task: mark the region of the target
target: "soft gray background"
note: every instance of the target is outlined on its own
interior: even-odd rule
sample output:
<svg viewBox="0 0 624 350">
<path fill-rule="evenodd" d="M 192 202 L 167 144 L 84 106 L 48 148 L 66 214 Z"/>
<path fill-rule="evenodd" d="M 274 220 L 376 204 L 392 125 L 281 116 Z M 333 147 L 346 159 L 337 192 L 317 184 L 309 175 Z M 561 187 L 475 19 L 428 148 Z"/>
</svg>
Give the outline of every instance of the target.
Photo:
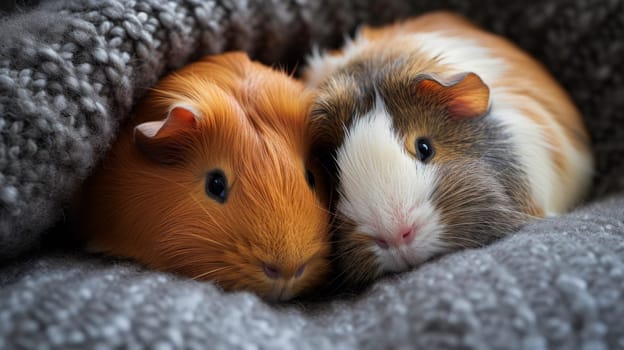
<svg viewBox="0 0 624 350">
<path fill-rule="evenodd" d="M 618 0 L 570 1 L 527 1 L 513 5 L 501 0 L 465 1 L 259 1 L 66 0 L 41 2 L 37 7 L 11 11 L 0 20 L 0 261 L 0 348 L 47 346 L 55 348 L 114 347 L 153 348 L 191 347 L 288 348 L 420 347 L 479 348 L 584 348 L 589 349 L 624 348 L 624 177 L 624 115 L 624 76 L 620 65 L 624 52 L 624 4 Z M 585 116 L 595 144 L 598 170 L 592 203 L 566 216 L 534 223 L 513 236 L 485 248 L 449 255 L 417 270 L 380 281 L 368 291 L 352 298 L 274 307 L 247 293 L 226 294 L 207 283 L 192 282 L 170 275 L 144 270 L 132 263 L 49 249 L 50 239 L 43 240 L 43 233 L 55 223 L 59 232 L 63 232 L 64 209 L 72 193 L 108 147 L 120 122 L 126 119 L 133 104 L 162 74 L 203 54 L 241 48 L 266 63 L 295 64 L 314 43 L 335 47 L 346 33 L 363 21 L 381 23 L 441 6 L 459 10 L 489 29 L 506 35 L 540 59 L 570 91 Z"/>
</svg>

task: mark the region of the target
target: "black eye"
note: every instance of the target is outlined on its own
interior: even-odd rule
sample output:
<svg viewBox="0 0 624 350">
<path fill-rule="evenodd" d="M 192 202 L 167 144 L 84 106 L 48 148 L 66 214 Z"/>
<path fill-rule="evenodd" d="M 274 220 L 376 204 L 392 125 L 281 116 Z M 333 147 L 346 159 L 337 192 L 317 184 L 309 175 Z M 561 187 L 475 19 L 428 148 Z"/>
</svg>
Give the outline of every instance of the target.
<svg viewBox="0 0 624 350">
<path fill-rule="evenodd" d="M 206 180 L 205 189 L 207 195 L 214 200 L 220 203 L 224 203 L 226 201 L 228 193 L 227 192 L 227 179 L 225 175 L 221 170 L 217 169 L 212 171 L 208 173 Z"/>
<path fill-rule="evenodd" d="M 313 189 L 315 188 L 315 178 L 312 172 L 311 171 L 306 169 L 306 179 L 310 188 Z"/>
<path fill-rule="evenodd" d="M 430 140 L 426 138 L 418 138 L 416 141 L 415 147 L 417 152 L 417 155 L 420 160 L 424 162 L 430 159 L 434 154 L 434 150 Z"/>
</svg>

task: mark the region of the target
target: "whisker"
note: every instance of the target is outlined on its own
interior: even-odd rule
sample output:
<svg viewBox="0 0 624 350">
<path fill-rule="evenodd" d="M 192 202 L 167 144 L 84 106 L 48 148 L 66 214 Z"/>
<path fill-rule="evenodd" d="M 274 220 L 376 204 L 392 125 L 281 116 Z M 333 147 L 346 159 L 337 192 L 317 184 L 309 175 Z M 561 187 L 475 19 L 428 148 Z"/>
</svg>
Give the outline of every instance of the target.
<svg viewBox="0 0 624 350">
<path fill-rule="evenodd" d="M 224 229 L 220 224 L 205 207 L 192 193 L 188 193 L 189 195 L 195 202 L 199 207 L 212 221 L 222 232 L 229 232 Z"/>
<path fill-rule="evenodd" d="M 158 174 L 154 172 L 150 172 L 142 170 L 137 170 L 136 173 L 145 175 L 151 177 L 155 177 L 167 182 L 173 184 L 182 188 L 186 190 L 188 190 L 188 188 L 181 184 L 163 176 Z"/>
<path fill-rule="evenodd" d="M 489 220 L 483 220 L 485 221 L 473 222 L 468 221 L 464 222 L 460 222 L 451 224 L 444 224 L 444 227 L 447 228 L 468 227 L 478 226 L 489 225 L 506 226 L 510 226 L 508 225 L 501 225 L 500 222 Z"/>
<path fill-rule="evenodd" d="M 357 246 L 354 246 L 346 248 L 339 250 L 341 251 L 336 252 L 334 256 L 341 259 L 350 255 L 354 252 L 362 249 L 361 247 Z"/>
<path fill-rule="evenodd" d="M 331 216 L 329 217 L 333 217 L 333 213 L 328 209 L 318 203 L 315 203 L 315 207 L 316 205 L 317 209 L 319 209 L 323 211 L 329 215 Z"/>
<path fill-rule="evenodd" d="M 185 232 L 184 234 L 188 236 L 190 236 L 196 238 L 200 240 L 206 241 L 213 244 L 223 248 L 227 247 L 226 246 L 223 242 L 221 242 L 211 239 L 207 237 L 192 233 Z"/>
<path fill-rule="evenodd" d="M 448 242 L 453 243 L 457 243 L 464 242 L 472 244 L 478 246 L 476 247 L 481 247 L 485 245 L 486 243 L 471 239 L 464 237 L 460 237 L 454 236 L 456 237 L 447 237 L 445 238 Z"/>
<path fill-rule="evenodd" d="M 226 266 L 219 268 L 208 271 L 192 277 L 193 280 L 196 280 L 200 278 L 205 277 L 210 275 L 224 270 L 233 268 L 233 266 Z"/>
</svg>

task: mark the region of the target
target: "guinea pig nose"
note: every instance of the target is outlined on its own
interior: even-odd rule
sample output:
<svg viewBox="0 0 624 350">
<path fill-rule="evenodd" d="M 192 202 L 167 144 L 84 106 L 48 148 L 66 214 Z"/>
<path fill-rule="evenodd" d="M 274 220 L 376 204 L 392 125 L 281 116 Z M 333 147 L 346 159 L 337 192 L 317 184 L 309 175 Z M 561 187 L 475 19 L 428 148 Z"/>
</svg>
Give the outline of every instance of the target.
<svg viewBox="0 0 624 350">
<path fill-rule="evenodd" d="M 264 272 L 269 278 L 274 279 L 278 279 L 280 276 L 280 272 L 278 268 L 276 266 L 264 263 L 263 264 L 263 270 Z"/>
<path fill-rule="evenodd" d="M 303 264 L 296 270 L 294 276 L 295 278 L 299 278 L 304 272 L 307 265 L 308 264 Z"/>
<path fill-rule="evenodd" d="M 402 231 L 401 235 L 400 233 L 399 242 L 400 242 L 404 244 L 410 244 L 414 239 L 416 234 L 415 231 L 417 230 L 413 229 L 408 229 L 403 231 Z"/>
<path fill-rule="evenodd" d="M 377 245 L 381 248 L 384 249 L 388 249 L 389 246 L 387 241 L 381 238 L 375 238 L 374 240 Z"/>
</svg>

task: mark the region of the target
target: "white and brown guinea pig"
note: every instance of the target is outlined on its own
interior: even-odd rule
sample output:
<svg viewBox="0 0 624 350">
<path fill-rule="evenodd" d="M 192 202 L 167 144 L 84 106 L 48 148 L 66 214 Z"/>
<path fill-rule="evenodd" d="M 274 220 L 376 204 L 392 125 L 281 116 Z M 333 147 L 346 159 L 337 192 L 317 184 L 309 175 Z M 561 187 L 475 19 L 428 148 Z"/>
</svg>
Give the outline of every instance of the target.
<svg viewBox="0 0 624 350">
<path fill-rule="evenodd" d="M 108 155 L 86 184 L 82 194 L 82 228 L 95 249 L 114 255 L 133 258 L 152 268 L 177 272 L 195 279 L 214 281 L 226 290 L 250 290 L 270 300 L 287 300 L 323 283 L 328 270 L 329 242 L 329 219 L 327 194 L 317 168 L 310 156 L 306 119 L 312 99 L 302 84 L 284 73 L 251 61 L 245 53 L 229 53 L 207 57 L 165 77 L 137 107 L 134 122 L 123 130 Z"/>
<path fill-rule="evenodd" d="M 303 78 L 318 90 L 310 120 L 318 152 L 328 159 L 335 175 L 338 198 L 335 204 L 339 224 L 336 230 L 336 258 L 340 267 L 352 282 L 366 282 L 386 272 L 401 271 L 417 265 L 434 256 L 462 248 L 481 246 L 514 230 L 531 218 L 549 216 L 564 212 L 580 201 L 589 187 L 593 164 L 589 138 L 579 113 L 566 93 L 540 64 L 505 39 L 483 31 L 457 15 L 438 12 L 382 28 L 364 28 L 340 51 L 311 57 Z"/>
</svg>

